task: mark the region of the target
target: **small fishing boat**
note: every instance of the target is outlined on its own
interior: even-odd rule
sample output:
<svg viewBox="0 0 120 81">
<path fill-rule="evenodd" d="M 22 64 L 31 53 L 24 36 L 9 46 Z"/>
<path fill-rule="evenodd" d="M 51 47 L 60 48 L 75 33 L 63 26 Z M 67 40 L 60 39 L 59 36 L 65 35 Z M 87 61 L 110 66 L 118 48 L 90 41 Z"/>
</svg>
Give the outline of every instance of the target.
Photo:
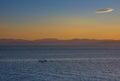
<svg viewBox="0 0 120 81">
<path fill-rule="evenodd" d="M 44 63 L 45 62 L 49 62 L 45 59 L 43 60 L 38 60 L 38 62 Z"/>
</svg>

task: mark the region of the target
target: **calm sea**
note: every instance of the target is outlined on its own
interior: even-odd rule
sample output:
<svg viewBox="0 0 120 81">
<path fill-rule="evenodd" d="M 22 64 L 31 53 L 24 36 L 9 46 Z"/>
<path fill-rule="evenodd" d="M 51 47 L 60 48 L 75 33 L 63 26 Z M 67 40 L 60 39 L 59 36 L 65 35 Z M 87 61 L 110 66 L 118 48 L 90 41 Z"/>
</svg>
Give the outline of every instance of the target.
<svg viewBox="0 0 120 81">
<path fill-rule="evenodd" d="M 63 46 L 0 46 L 0 81 L 120 81 L 120 47 L 83 47 L 75 46 L 71 47 Z M 41 62 L 42 59 L 42 61 L 47 60 L 47 62 Z"/>
</svg>

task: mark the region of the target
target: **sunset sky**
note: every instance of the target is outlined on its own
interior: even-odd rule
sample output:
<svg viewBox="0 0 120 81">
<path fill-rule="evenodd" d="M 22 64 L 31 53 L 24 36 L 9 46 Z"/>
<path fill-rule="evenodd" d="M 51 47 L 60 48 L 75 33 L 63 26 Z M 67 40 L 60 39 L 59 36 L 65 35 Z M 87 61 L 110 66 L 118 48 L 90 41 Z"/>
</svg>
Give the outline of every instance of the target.
<svg viewBox="0 0 120 81">
<path fill-rule="evenodd" d="M 0 0 L 0 39 L 4 38 L 7 39 L 11 39 L 9 38 L 16 39 L 24 39 L 31 40 L 47 38 L 51 38 L 64 39 L 64 40 L 77 38 L 84 39 L 82 38 L 89 39 L 109 39 L 120 40 L 120 0 Z M 105 8 L 110 8 L 114 10 L 112 12 L 104 13 L 96 13 L 96 10 L 103 9 Z"/>
</svg>

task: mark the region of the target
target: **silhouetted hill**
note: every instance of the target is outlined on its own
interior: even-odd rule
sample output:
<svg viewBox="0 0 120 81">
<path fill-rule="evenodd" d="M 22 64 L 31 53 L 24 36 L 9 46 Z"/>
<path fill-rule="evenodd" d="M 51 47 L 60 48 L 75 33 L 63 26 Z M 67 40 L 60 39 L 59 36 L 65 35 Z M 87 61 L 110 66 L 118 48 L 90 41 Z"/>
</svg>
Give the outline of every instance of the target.
<svg viewBox="0 0 120 81">
<path fill-rule="evenodd" d="M 0 46 L 9 46 L 14 45 L 12 46 L 16 45 L 21 46 L 25 45 L 29 45 L 44 46 L 120 46 L 120 40 L 96 40 L 92 39 L 94 40 L 90 39 L 79 39 L 65 40 L 51 39 L 43 39 L 30 41 L 30 40 L 15 39 L 0 39 Z"/>
</svg>

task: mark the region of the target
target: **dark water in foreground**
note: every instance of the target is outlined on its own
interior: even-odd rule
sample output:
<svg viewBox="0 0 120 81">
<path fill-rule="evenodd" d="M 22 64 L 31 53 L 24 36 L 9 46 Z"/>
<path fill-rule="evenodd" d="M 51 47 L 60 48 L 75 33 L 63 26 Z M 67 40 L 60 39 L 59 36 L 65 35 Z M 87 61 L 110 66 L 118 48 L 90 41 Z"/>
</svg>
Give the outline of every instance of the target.
<svg viewBox="0 0 120 81">
<path fill-rule="evenodd" d="M 27 46 L 19 47 L 21 46 L 16 47 L 12 46 L 6 46 L 2 47 L 1 45 L 0 50 L 0 81 L 120 81 L 120 47 L 47 47 L 33 46 L 29 47 Z M 49 61 L 43 63 L 37 61 L 42 59 L 45 59 Z"/>
</svg>

